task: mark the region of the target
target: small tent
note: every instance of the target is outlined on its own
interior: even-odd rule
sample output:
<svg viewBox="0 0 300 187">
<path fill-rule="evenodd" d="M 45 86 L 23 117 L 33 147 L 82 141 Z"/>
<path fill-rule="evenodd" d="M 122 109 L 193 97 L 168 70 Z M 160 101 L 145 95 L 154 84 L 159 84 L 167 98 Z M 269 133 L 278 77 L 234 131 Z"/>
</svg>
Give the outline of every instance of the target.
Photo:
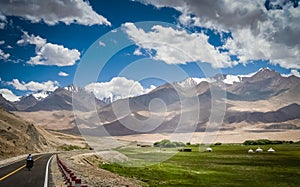
<svg viewBox="0 0 300 187">
<path fill-rule="evenodd" d="M 263 151 L 259 146 L 256 150 L 256 152 L 263 152 Z"/>
<path fill-rule="evenodd" d="M 209 147 L 207 148 L 206 149 L 207 152 L 212 152 L 212 148 Z"/>
<path fill-rule="evenodd" d="M 248 153 L 254 153 L 254 152 L 251 148 L 250 150 L 249 148 Z"/>
<path fill-rule="evenodd" d="M 274 153 L 276 151 L 272 148 L 269 148 L 268 151 L 270 153 Z"/>
</svg>

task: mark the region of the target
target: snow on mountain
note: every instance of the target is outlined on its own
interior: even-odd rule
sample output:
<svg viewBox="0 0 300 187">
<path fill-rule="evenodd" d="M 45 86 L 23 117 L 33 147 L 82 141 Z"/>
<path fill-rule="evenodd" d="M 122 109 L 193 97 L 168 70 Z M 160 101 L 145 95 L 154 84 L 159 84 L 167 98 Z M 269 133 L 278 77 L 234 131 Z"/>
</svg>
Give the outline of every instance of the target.
<svg viewBox="0 0 300 187">
<path fill-rule="evenodd" d="M 267 72 L 274 71 L 268 67 L 263 67 L 265 68 L 261 68 L 255 73 L 262 72 Z"/>
<path fill-rule="evenodd" d="M 6 97 L 5 99 L 1 93 L 0 95 L 0 106 L 7 110 L 13 111 L 16 110 L 16 109 L 13 103 L 7 100 L 6 101 Z"/>
<path fill-rule="evenodd" d="M 205 82 L 212 83 L 216 81 L 214 78 L 191 78 L 198 84 L 202 82 Z"/>
<path fill-rule="evenodd" d="M 180 82 L 178 82 L 176 83 L 182 87 L 187 87 L 195 86 L 201 83 L 201 82 L 205 82 L 212 83 L 217 81 L 221 81 L 226 84 L 232 84 L 235 82 L 240 82 L 242 81 L 244 77 L 250 77 L 257 73 L 258 72 L 253 73 L 244 75 L 233 75 L 227 74 L 229 75 L 219 74 L 213 77 L 207 78 L 195 78 L 197 77 L 190 78 L 190 77 Z"/>
<path fill-rule="evenodd" d="M 20 96 L 16 96 L 11 90 L 5 89 L 0 89 L 0 95 L 1 93 L 3 97 L 7 100 L 11 102 L 19 101 L 21 97 Z"/>
<path fill-rule="evenodd" d="M 47 97 L 53 92 L 50 91 L 42 91 L 32 94 L 35 98 L 39 101 L 46 98 Z"/>
<path fill-rule="evenodd" d="M 178 85 L 182 87 L 194 87 L 198 84 L 197 83 L 193 78 L 188 78 L 180 82 L 177 82 L 177 86 Z"/>
<path fill-rule="evenodd" d="M 79 89 L 76 85 L 72 84 L 66 87 L 63 88 L 65 89 L 72 93 L 76 93 L 80 90 Z"/>
<path fill-rule="evenodd" d="M 112 96 L 106 97 L 100 100 L 107 104 L 109 104 L 117 100 L 127 98 L 127 97 L 118 96 L 114 95 L 110 95 Z"/>
<path fill-rule="evenodd" d="M 292 69 L 290 73 L 286 74 L 281 74 L 282 77 L 292 77 L 290 76 L 300 77 L 300 72 L 299 74 L 298 70 L 294 69 Z"/>
<path fill-rule="evenodd" d="M 235 82 L 242 82 L 243 78 L 247 77 L 251 77 L 258 72 L 254 72 L 256 73 L 252 73 L 244 75 L 229 75 L 229 74 L 225 76 L 225 79 L 221 80 L 226 84 L 233 84 Z"/>
<path fill-rule="evenodd" d="M 188 77 L 190 78 L 187 78 L 184 80 L 180 82 L 176 82 L 176 84 L 182 87 L 194 87 L 202 82 L 205 82 L 212 83 L 216 81 L 214 78 L 198 78 L 192 77 L 194 78 Z"/>
</svg>

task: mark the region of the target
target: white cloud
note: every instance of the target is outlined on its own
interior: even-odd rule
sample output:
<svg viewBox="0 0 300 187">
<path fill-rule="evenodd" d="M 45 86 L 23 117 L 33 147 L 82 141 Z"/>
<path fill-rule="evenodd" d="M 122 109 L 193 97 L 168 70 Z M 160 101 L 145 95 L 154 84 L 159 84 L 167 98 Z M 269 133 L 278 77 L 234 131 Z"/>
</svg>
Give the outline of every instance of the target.
<svg viewBox="0 0 300 187">
<path fill-rule="evenodd" d="M 74 23 L 85 25 L 93 25 L 97 24 L 100 25 L 104 24 L 107 25 L 111 25 L 109 21 L 104 17 L 95 12 L 89 4 L 88 2 L 81 0 L 43 0 L 41 1 L 29 0 L 7 1 L 0 1 L 0 10 L 4 15 L 11 16 L 19 16 L 28 20 L 34 23 L 42 21 L 49 25 L 54 25 L 62 22 L 68 25 Z"/>
<path fill-rule="evenodd" d="M 12 102 L 17 101 L 19 101 L 20 97 L 21 96 L 16 96 L 11 90 L 5 89 L 0 89 L 0 95 L 1 93 L 3 97 L 7 100 Z"/>
<path fill-rule="evenodd" d="M 0 29 L 4 29 L 6 25 L 7 21 L 5 16 L 1 14 L 1 10 L 0 12 Z"/>
<path fill-rule="evenodd" d="M 208 36 L 202 33 L 194 33 L 190 34 L 183 30 L 177 30 L 173 28 L 169 27 L 165 27 L 158 25 L 153 26 L 149 32 L 145 32 L 142 28 L 138 28 L 132 23 L 125 23 L 123 26 L 124 30 L 128 35 L 130 39 L 134 41 L 138 46 L 147 50 L 155 50 L 156 54 L 154 55 L 154 59 L 163 61 L 169 64 L 184 64 L 188 62 L 195 61 L 199 61 L 211 63 L 213 67 L 225 67 L 232 66 L 234 62 L 232 62 L 226 52 L 221 53 L 213 46 L 208 42 Z"/>
<path fill-rule="evenodd" d="M 199 78 L 193 77 L 192 79 L 197 83 L 195 84 L 200 84 L 201 82 L 205 82 L 212 83 L 216 81 L 214 78 Z"/>
<path fill-rule="evenodd" d="M 64 77 L 69 76 L 69 74 L 61 71 L 57 74 L 60 76 Z"/>
<path fill-rule="evenodd" d="M 241 80 L 239 79 L 242 79 L 238 76 L 232 75 L 226 75 L 226 77 L 223 81 L 224 83 L 229 84 L 233 84 L 235 82 L 240 82 Z"/>
<path fill-rule="evenodd" d="M 99 46 L 101 46 L 105 47 L 106 45 L 104 42 L 100 41 L 99 42 Z"/>
<path fill-rule="evenodd" d="M 31 81 L 27 83 L 26 84 L 23 80 L 21 83 L 18 79 L 14 79 L 10 82 L 7 82 L 8 85 L 12 85 L 15 89 L 25 91 L 53 91 L 57 89 L 59 85 L 60 84 L 56 81 L 49 81 L 51 80 L 44 82 L 41 83 L 37 82 Z"/>
<path fill-rule="evenodd" d="M 93 92 L 98 99 L 108 98 L 112 98 L 113 100 L 141 95 L 149 92 L 154 89 L 155 89 L 155 86 L 151 85 L 150 88 L 143 88 L 143 86 L 138 82 L 133 80 L 129 80 L 123 77 L 114 77 L 111 81 L 107 82 L 104 82 L 92 83 L 85 86 L 85 89 L 90 92 Z"/>
<path fill-rule="evenodd" d="M 133 54 L 139 56 L 143 54 L 144 53 L 142 53 L 140 48 L 139 48 L 135 49 L 135 50 Z"/>
<path fill-rule="evenodd" d="M 292 69 L 291 72 L 291 74 L 297 77 L 300 77 L 300 72 L 299 74 L 298 70 Z"/>
<path fill-rule="evenodd" d="M 47 65 L 66 66 L 70 66 L 75 65 L 76 61 L 80 59 L 80 52 L 76 49 L 70 49 L 63 47 L 65 46 L 49 43 L 47 43 L 46 39 L 44 39 L 39 36 L 29 35 L 27 32 L 23 31 L 23 35 L 21 40 L 17 41 L 18 46 L 19 45 L 24 45 L 31 44 L 36 46 L 36 56 L 31 58 L 27 63 L 29 64 L 36 65 Z"/>
<path fill-rule="evenodd" d="M 19 40 L 17 42 L 18 45 L 25 45 L 29 44 L 36 45 L 36 48 L 39 49 L 47 43 L 46 39 L 44 39 L 39 36 L 29 35 L 28 32 L 24 31 L 22 31 L 23 33 L 22 38 Z"/>
<path fill-rule="evenodd" d="M 74 65 L 76 61 L 80 59 L 80 54 L 78 50 L 65 48 L 64 46 L 50 43 L 48 43 L 42 47 L 38 53 L 37 51 L 37 56 L 33 57 L 27 62 L 28 64 L 39 65 L 47 65 L 66 66 L 70 66 Z"/>
<path fill-rule="evenodd" d="M 300 11 L 299 7 L 293 8 L 293 1 L 269 1 L 270 5 L 265 4 L 260 0 L 247 0 L 241 1 L 223 0 L 217 1 L 205 0 L 201 1 L 195 0 L 168 0 L 162 1 L 154 0 L 138 0 L 145 4 L 151 4 L 159 8 L 164 7 L 171 7 L 183 13 L 178 20 L 183 24 L 189 26 L 198 26 L 213 29 L 219 32 L 230 32 L 232 36 L 225 44 L 223 48 L 229 50 L 230 54 L 237 55 L 241 63 L 246 63 L 255 60 L 269 60 L 273 64 L 278 64 L 285 68 L 300 68 L 300 39 L 299 35 L 300 31 Z M 274 4 L 282 8 L 274 10 Z"/>
<path fill-rule="evenodd" d="M 4 42 L 6 41 L 2 40 L 0 41 L 0 45 L 2 45 L 6 43 Z"/>
<path fill-rule="evenodd" d="M 3 60 L 7 60 L 10 56 L 10 54 L 6 53 L 1 49 L 0 50 L 0 60 L 3 59 Z"/>
</svg>

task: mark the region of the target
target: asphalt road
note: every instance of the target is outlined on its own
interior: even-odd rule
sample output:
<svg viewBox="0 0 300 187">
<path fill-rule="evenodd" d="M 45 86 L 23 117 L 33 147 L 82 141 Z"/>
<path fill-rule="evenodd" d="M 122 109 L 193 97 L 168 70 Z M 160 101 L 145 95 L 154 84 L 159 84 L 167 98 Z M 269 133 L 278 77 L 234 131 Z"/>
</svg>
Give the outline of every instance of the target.
<svg viewBox="0 0 300 187">
<path fill-rule="evenodd" d="M 43 187 L 45 178 L 46 166 L 49 159 L 52 155 L 53 154 L 45 154 L 43 155 L 38 155 L 33 157 L 34 159 L 34 165 L 29 172 L 25 166 L 26 162 L 26 160 L 25 159 L 10 165 L 0 168 L 0 187 Z"/>
</svg>

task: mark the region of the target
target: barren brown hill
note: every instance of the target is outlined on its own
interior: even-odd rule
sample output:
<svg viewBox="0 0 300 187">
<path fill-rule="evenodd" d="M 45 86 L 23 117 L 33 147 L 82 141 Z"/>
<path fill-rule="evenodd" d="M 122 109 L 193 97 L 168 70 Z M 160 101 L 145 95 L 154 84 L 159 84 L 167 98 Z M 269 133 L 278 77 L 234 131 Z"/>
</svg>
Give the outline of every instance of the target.
<svg viewBox="0 0 300 187">
<path fill-rule="evenodd" d="M 48 143 L 46 139 L 42 136 L 34 126 L 34 125 L 29 123 L 25 121 L 19 117 L 9 112 L 2 108 L 0 108 L 0 158 L 6 158 L 12 156 L 31 153 L 32 152 L 38 152 L 46 150 L 48 147 Z"/>
</svg>

